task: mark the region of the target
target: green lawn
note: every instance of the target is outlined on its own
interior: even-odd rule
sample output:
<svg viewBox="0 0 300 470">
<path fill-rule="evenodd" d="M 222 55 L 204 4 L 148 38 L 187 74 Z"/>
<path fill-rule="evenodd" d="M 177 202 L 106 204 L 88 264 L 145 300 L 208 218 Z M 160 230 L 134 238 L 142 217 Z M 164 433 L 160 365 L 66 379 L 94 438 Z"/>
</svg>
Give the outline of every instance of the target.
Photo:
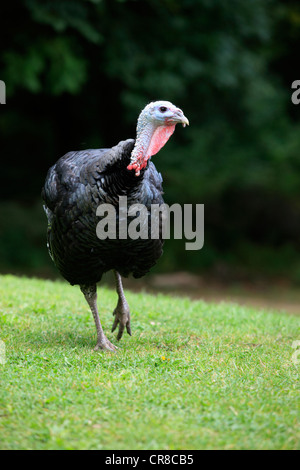
<svg viewBox="0 0 300 470">
<path fill-rule="evenodd" d="M 0 276 L 0 338 L 6 346 L 6 363 L 0 365 L 0 448 L 5 449 L 292 449 L 299 448 L 298 410 L 299 406 L 299 365 L 294 364 L 292 342 L 299 339 L 299 317 L 242 307 L 234 304 L 215 304 L 163 296 L 127 293 L 127 299 L 131 307 L 133 337 L 125 335 L 119 344 L 118 353 L 93 352 L 96 339 L 92 316 L 78 287 L 72 287 L 64 283 L 6 276 Z M 114 334 L 110 333 L 113 320 L 112 314 L 117 298 L 115 292 L 99 287 L 98 299 L 103 326 L 109 339 L 116 343 Z"/>
</svg>

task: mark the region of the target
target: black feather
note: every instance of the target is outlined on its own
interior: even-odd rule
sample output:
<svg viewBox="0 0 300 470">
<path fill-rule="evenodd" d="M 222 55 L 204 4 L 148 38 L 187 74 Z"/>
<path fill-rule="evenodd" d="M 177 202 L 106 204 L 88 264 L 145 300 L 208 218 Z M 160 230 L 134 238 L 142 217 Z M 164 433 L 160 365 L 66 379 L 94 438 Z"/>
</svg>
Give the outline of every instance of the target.
<svg viewBox="0 0 300 470">
<path fill-rule="evenodd" d="M 130 274 L 137 278 L 147 273 L 161 255 L 163 242 L 161 239 L 153 240 L 149 237 L 145 240 L 139 239 L 113 240 L 109 239 L 101 240 L 96 236 L 96 226 L 100 219 L 96 215 L 97 206 L 106 202 L 112 204 L 117 208 L 119 196 L 127 196 L 129 205 L 136 203 L 140 203 L 146 206 L 150 212 L 151 204 L 163 204 L 162 178 L 152 162 L 148 162 L 147 167 L 141 171 L 140 176 L 135 176 L 135 172 L 127 169 L 135 140 L 129 139 L 110 149 L 94 149 L 67 153 L 49 170 L 42 193 L 45 204 L 45 209 L 48 219 L 48 246 L 51 257 L 64 278 L 72 284 L 91 285 L 101 280 L 103 273 L 112 269 L 117 270 L 121 275 L 126 277 Z"/>
</svg>

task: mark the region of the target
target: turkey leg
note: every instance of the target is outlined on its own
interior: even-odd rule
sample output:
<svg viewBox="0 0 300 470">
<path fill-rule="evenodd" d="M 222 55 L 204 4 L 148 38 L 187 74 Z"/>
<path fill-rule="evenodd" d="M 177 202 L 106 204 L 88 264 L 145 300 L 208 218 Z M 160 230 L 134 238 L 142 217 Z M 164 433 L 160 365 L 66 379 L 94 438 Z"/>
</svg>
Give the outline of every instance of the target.
<svg viewBox="0 0 300 470">
<path fill-rule="evenodd" d="M 116 328 L 119 323 L 119 328 L 117 338 L 118 342 L 120 340 L 123 334 L 125 328 L 126 326 L 127 333 L 131 336 L 130 316 L 130 312 L 128 304 L 125 297 L 122 284 L 122 280 L 120 274 L 114 269 L 114 273 L 116 284 L 116 290 L 118 294 L 118 302 L 113 314 L 115 318 L 112 328 L 112 333 Z"/>
<path fill-rule="evenodd" d="M 92 312 L 94 319 L 96 327 L 97 333 L 97 343 L 94 350 L 99 350 L 99 349 L 112 351 L 116 351 L 117 347 L 112 344 L 106 337 L 103 331 L 97 307 L 97 288 L 96 284 L 92 285 L 81 285 L 80 288 L 85 297 L 86 300 Z"/>
</svg>

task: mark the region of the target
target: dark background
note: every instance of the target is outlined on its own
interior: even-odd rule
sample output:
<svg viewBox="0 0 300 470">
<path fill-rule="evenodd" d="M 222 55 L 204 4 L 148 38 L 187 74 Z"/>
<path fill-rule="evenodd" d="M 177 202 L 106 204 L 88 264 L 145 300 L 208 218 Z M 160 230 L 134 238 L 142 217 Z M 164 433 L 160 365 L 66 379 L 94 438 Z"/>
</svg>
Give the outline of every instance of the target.
<svg viewBox="0 0 300 470">
<path fill-rule="evenodd" d="M 45 244 L 46 219 L 41 207 L 40 191 L 48 169 L 57 159 L 69 150 L 113 146 L 120 140 L 135 136 L 136 119 L 140 111 L 149 101 L 159 99 L 169 100 L 181 108 L 190 121 L 190 127 L 183 129 L 178 126 L 174 135 L 153 161 L 163 175 L 166 203 L 205 203 L 205 246 L 199 252 L 185 251 L 183 241 L 167 241 L 164 255 L 153 272 L 189 271 L 204 277 L 224 282 L 248 281 L 281 282 L 296 286 L 300 284 L 299 236 L 300 232 L 300 108 L 291 103 L 292 82 L 300 78 L 299 56 L 300 44 L 300 5 L 299 1 L 251 0 L 150 0 L 142 1 L 124 0 L 50 1 L 23 0 L 16 2 L 6 2 L 1 5 L 0 58 L 0 78 L 6 82 L 7 99 L 0 109 L 1 154 L 0 207 L 0 271 L 53 277 L 57 274 L 48 255 Z"/>
</svg>

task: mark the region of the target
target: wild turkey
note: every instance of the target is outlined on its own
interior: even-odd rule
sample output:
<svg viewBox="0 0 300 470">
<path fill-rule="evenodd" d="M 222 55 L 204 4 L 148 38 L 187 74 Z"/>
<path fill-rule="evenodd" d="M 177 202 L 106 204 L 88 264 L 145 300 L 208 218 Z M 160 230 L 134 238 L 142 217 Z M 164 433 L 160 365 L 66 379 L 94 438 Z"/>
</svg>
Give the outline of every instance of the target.
<svg viewBox="0 0 300 470">
<path fill-rule="evenodd" d="M 78 284 L 89 305 L 93 315 L 97 332 L 97 343 L 95 349 L 99 349 L 115 351 L 117 349 L 104 335 L 97 308 L 97 284 L 104 273 L 110 270 L 114 271 L 118 296 L 118 303 L 113 313 L 114 317 L 112 332 L 119 325 L 117 340 L 121 339 L 125 326 L 131 336 L 130 312 L 123 290 L 121 276 L 127 277 L 131 273 L 136 279 L 147 273 L 161 255 L 163 242 L 161 236 L 157 239 L 122 239 L 118 236 L 114 239 L 99 239 L 95 231 L 100 218 L 96 215 L 97 208 L 102 204 L 113 204 L 118 218 L 119 196 L 126 196 L 128 206 L 136 203 L 143 204 L 150 211 L 151 204 L 162 204 L 162 177 L 157 171 L 153 163 L 149 161 L 150 157 L 158 152 L 174 132 L 176 123 L 189 124 L 181 110 L 168 101 L 156 101 L 147 105 L 138 117 L 136 140 L 128 139 L 109 149 L 94 149 L 70 152 L 63 156 L 48 172 L 42 193 L 42 197 L 45 203 L 44 207 L 48 220 L 48 247 L 50 255 L 61 274 L 72 285 Z"/>
</svg>

